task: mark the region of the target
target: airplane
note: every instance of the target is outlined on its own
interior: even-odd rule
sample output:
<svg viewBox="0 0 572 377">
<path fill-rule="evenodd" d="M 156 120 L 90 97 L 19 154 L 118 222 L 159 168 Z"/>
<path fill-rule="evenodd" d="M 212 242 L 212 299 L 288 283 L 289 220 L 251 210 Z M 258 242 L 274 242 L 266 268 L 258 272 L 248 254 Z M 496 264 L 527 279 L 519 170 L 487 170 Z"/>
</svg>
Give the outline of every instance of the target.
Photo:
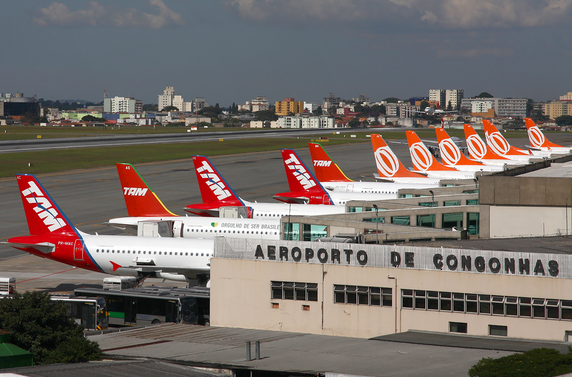
<svg viewBox="0 0 572 377">
<path fill-rule="evenodd" d="M 455 168 L 461 171 L 480 172 L 478 171 L 485 172 L 504 171 L 504 166 L 486 165 L 480 162 L 468 159 L 460 150 L 457 145 L 443 128 L 435 128 L 436 135 L 438 140 L 441 159 L 445 166 Z"/>
<path fill-rule="evenodd" d="M 479 161 L 486 165 L 499 166 L 519 166 L 528 163 L 524 160 L 512 160 L 507 157 L 498 155 L 490 150 L 485 143 L 470 124 L 464 124 L 464 130 L 469 156 L 472 160 Z"/>
<path fill-rule="evenodd" d="M 525 125 L 526 123 L 528 137 L 532 148 L 557 154 L 568 154 L 572 152 L 572 147 L 566 147 L 551 142 L 545 137 L 543 133 L 540 129 L 534 122 L 531 118 L 525 118 Z"/>
<path fill-rule="evenodd" d="M 425 175 L 405 169 L 405 167 L 397 157 L 379 134 L 371 134 L 372 145 L 378 174 L 374 174 L 375 179 L 383 179 L 398 183 L 428 184 L 437 187 L 440 185 L 440 179 L 430 178 Z"/>
<path fill-rule="evenodd" d="M 411 159 L 415 170 L 427 174 L 429 177 L 443 179 L 474 179 L 475 176 L 474 172 L 464 172 L 444 165 L 438 162 L 417 135 L 414 131 L 407 130 L 406 133 Z"/>
<path fill-rule="evenodd" d="M 551 154 L 549 153 L 537 151 L 533 154 L 532 150 L 527 150 L 509 145 L 510 144 L 498 130 L 490 120 L 483 119 L 483 124 L 487 145 L 493 152 L 504 157 L 511 159 L 528 162 L 531 162 L 531 159 L 542 157 L 541 153 L 545 158 Z"/>
<path fill-rule="evenodd" d="M 416 188 L 420 189 L 427 188 L 439 187 L 439 182 L 435 181 L 427 183 L 414 183 L 378 182 L 357 182 L 349 179 L 332 159 L 319 143 L 308 143 L 313 164 L 315 176 L 320 183 L 328 190 L 336 192 L 360 192 L 369 193 L 381 191 L 395 191 L 402 188 Z"/>
<path fill-rule="evenodd" d="M 429 106 L 424 109 L 420 111 L 412 111 L 415 113 L 421 113 L 427 115 L 431 115 L 431 116 L 435 115 L 451 113 L 456 113 L 459 111 L 446 111 L 441 109 L 437 109 Z"/>
<path fill-rule="evenodd" d="M 4 242 L 17 249 L 45 258 L 87 270 L 109 274 L 135 276 L 141 280 L 147 277 L 154 277 L 179 281 L 199 280 L 199 285 L 207 284 L 210 272 L 210 259 L 213 255 L 215 240 L 197 239 L 139 237 L 115 235 L 93 235 L 84 233 L 75 227 L 40 183 L 34 175 L 18 174 L 16 176 L 29 229 L 30 235 L 13 237 Z"/>
<path fill-rule="evenodd" d="M 363 200 L 367 201 L 376 200 L 396 199 L 398 196 L 398 187 L 376 189 L 370 192 L 358 191 L 332 191 L 326 190 L 307 167 L 294 150 L 290 149 L 281 149 L 282 157 L 289 185 L 290 192 L 279 193 L 274 195 L 275 199 L 288 203 L 329 204 L 338 205 L 342 205 L 352 200 Z"/>
<path fill-rule="evenodd" d="M 262 219 L 226 218 L 209 218 L 193 216 L 178 216 L 167 209 L 158 197 L 148 186 L 132 164 L 125 163 L 116 163 L 117 168 L 129 217 L 115 218 L 108 220 L 108 225 L 140 235 L 147 235 L 142 233 L 146 227 L 156 228 L 158 233 L 162 236 L 190 238 L 213 238 L 217 236 L 226 236 L 236 238 L 268 239 L 275 240 L 280 239 L 280 220 L 276 218 Z"/>
<path fill-rule="evenodd" d="M 311 205 L 307 204 L 277 203 L 267 203 L 249 202 L 236 195 L 232 189 L 212 164 L 206 156 L 193 156 L 193 161 L 203 202 L 204 203 L 192 204 L 185 207 L 185 211 L 202 216 L 216 216 L 222 207 L 237 207 L 247 209 L 250 218 L 267 218 L 271 217 L 278 218 L 285 216 L 308 216 L 345 213 L 345 206 L 338 205 L 322 204 Z"/>
</svg>

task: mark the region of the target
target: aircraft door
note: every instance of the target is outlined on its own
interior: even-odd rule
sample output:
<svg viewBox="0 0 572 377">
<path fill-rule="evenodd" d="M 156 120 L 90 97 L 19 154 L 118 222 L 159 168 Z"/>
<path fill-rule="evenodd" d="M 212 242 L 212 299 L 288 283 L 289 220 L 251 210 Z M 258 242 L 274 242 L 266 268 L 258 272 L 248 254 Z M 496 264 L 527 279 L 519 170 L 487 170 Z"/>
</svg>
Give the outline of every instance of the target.
<svg viewBox="0 0 572 377">
<path fill-rule="evenodd" d="M 174 238 L 180 238 L 184 237 L 184 229 L 183 222 L 181 221 L 173 221 L 173 231 L 172 233 Z"/>
<path fill-rule="evenodd" d="M 83 244 L 81 239 L 76 239 L 74 245 L 73 252 L 73 256 L 74 260 L 78 260 L 80 261 L 84 260 L 84 251 Z"/>
<path fill-rule="evenodd" d="M 353 192 L 354 190 L 354 185 L 352 184 L 348 184 L 346 187 L 346 192 Z"/>
</svg>

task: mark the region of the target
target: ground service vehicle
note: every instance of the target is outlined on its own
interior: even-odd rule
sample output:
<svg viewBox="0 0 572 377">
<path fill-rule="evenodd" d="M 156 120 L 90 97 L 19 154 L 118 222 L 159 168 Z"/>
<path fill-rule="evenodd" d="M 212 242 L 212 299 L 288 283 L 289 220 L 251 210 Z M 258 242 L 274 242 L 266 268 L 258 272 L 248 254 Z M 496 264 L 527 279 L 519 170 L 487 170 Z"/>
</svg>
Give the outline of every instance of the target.
<svg viewBox="0 0 572 377">
<path fill-rule="evenodd" d="M 68 315 L 71 318 L 78 324 L 83 326 L 85 331 L 94 331 L 107 329 L 109 322 L 108 312 L 105 300 L 100 297 L 86 297 L 76 296 L 72 294 L 52 294 L 50 300 L 60 302 L 66 307 Z"/>
<path fill-rule="evenodd" d="M 99 297 L 105 299 L 109 313 L 109 326 L 126 326 L 145 325 L 169 322 L 205 325 L 210 325 L 209 311 L 210 307 L 210 289 L 205 287 L 179 288 L 147 287 L 145 288 L 134 288 L 122 290 L 111 290 L 92 288 L 79 288 L 75 290 L 76 295 L 92 297 Z"/>
</svg>

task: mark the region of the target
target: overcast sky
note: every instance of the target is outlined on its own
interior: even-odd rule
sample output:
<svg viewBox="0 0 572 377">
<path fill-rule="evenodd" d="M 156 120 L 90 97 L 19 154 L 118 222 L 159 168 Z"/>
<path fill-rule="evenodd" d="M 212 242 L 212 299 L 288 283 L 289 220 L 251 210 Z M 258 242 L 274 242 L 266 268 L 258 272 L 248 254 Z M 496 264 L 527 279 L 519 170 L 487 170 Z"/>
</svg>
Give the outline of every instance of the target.
<svg viewBox="0 0 572 377">
<path fill-rule="evenodd" d="M 428 95 L 428 89 L 464 89 L 466 98 L 486 91 L 498 97 L 531 98 L 538 102 L 554 99 L 572 90 L 572 0 L 120 0 L 19 0 L 1 0 L 0 5 L 1 58 L 0 73 L 0 93 L 17 92 L 46 99 L 83 99 L 100 103 L 105 89 L 110 96 L 129 96 L 154 104 L 166 86 L 171 86 L 188 101 L 202 96 L 211 104 L 225 107 L 234 103 L 241 104 L 258 96 L 265 96 L 272 103 L 290 96 L 297 100 L 320 103 L 329 93 L 347 99 L 364 94 L 374 102 L 389 97 L 405 98 Z"/>
</svg>

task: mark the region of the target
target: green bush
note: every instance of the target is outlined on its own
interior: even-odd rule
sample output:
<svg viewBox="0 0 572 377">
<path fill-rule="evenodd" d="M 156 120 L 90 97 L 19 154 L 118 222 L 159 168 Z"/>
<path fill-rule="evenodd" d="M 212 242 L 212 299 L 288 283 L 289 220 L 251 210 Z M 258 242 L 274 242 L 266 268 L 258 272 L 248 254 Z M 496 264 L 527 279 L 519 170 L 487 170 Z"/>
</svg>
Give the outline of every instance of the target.
<svg viewBox="0 0 572 377">
<path fill-rule="evenodd" d="M 101 353 L 98 344 L 87 339 L 84 335 L 82 326 L 77 324 L 69 318 L 62 303 L 51 300 L 49 294 L 42 292 L 27 292 L 23 294 L 16 292 L 13 297 L 0 300 L 0 328 L 10 332 L 12 344 L 16 345 L 32 353 L 35 365 L 58 363 L 74 363 L 100 359 Z"/>
<path fill-rule="evenodd" d="M 489 358 L 483 358 L 469 370 L 469 376 L 474 377 L 534 377 L 557 376 L 572 372 L 572 348 L 569 347 L 568 354 L 562 354 L 555 349 L 545 348 L 540 348 L 495 359 Z"/>
</svg>

